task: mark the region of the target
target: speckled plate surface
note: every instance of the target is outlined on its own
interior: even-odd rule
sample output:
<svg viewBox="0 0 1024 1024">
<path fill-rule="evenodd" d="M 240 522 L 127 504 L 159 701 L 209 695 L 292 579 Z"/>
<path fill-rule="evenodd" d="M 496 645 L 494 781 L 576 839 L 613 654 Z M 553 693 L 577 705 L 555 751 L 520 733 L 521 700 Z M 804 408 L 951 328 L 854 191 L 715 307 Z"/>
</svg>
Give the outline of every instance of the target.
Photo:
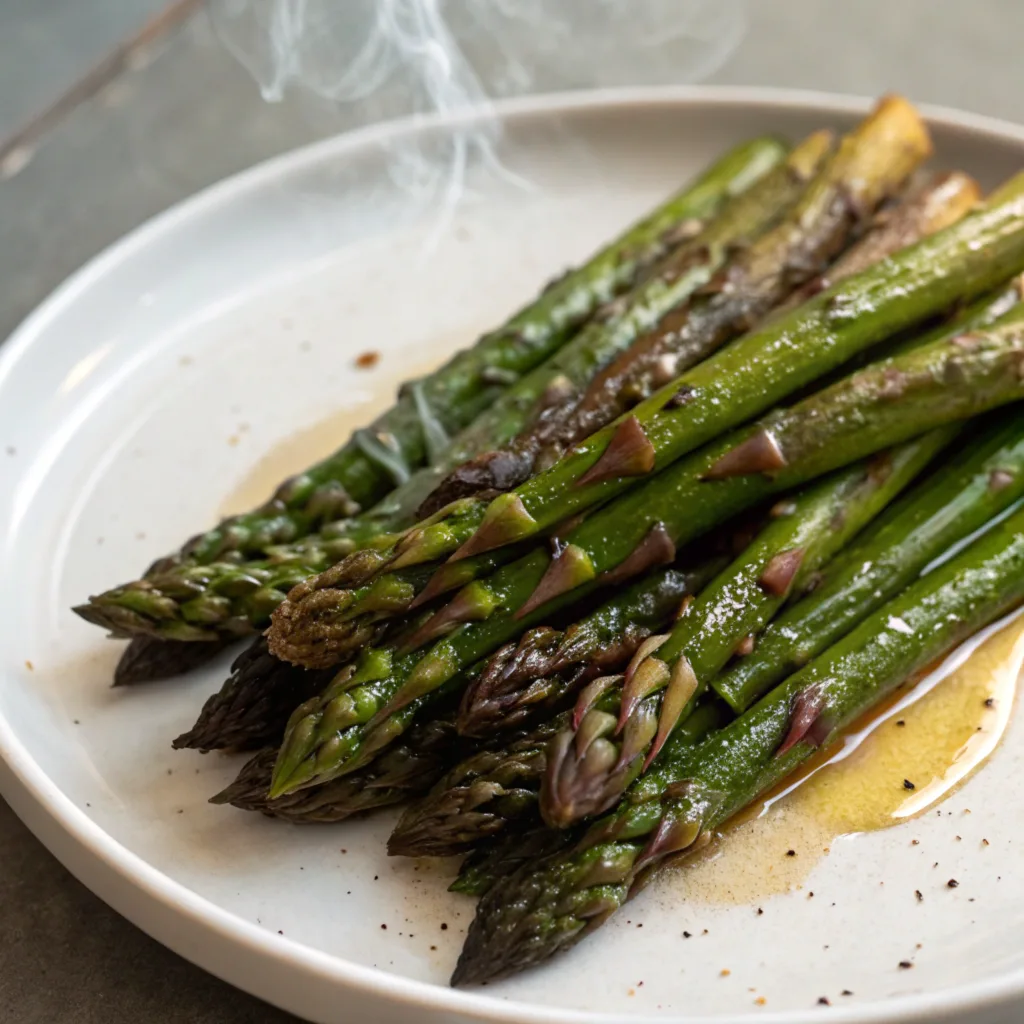
<svg viewBox="0 0 1024 1024">
<path fill-rule="evenodd" d="M 676 89 L 541 98 L 502 106 L 501 160 L 530 183 L 527 189 L 490 174 L 472 182 L 474 196 L 439 233 L 436 211 L 418 210 L 385 169 L 395 144 L 442 142 L 471 121 L 379 126 L 286 156 L 215 187 L 155 220 L 88 265 L 51 297 L 0 350 L 0 570 L 7 585 L 0 625 L 0 789 L 31 828 L 74 873 L 113 906 L 174 950 L 241 987 L 315 1021 L 574 1021 L 664 1019 L 707 1022 L 1019 1021 L 1024 1013 L 1024 770 L 1018 722 L 989 763 L 936 812 L 884 831 L 836 838 L 783 886 L 772 880 L 771 859 L 744 835 L 733 838 L 744 884 L 700 888 L 682 871 L 652 887 L 589 942 L 544 969 L 481 991 L 454 992 L 445 987 L 473 905 L 444 891 L 452 864 L 416 865 L 384 857 L 389 814 L 353 825 L 298 830 L 205 803 L 238 768 L 233 758 L 172 752 L 169 744 L 223 677 L 227 659 L 179 681 L 118 693 L 107 685 L 120 649 L 67 610 L 86 595 L 132 576 L 187 535 L 340 442 L 348 428 L 387 404 L 397 380 L 435 364 L 500 319 L 551 274 L 579 258 L 733 142 L 768 130 L 794 137 L 825 124 L 843 128 L 867 106 L 862 101 L 758 90 Z M 941 165 L 964 167 L 990 185 L 1024 166 L 1024 130 L 984 120 L 930 110 Z M 354 357 L 370 349 L 382 354 L 373 370 L 357 369 Z"/>
</svg>

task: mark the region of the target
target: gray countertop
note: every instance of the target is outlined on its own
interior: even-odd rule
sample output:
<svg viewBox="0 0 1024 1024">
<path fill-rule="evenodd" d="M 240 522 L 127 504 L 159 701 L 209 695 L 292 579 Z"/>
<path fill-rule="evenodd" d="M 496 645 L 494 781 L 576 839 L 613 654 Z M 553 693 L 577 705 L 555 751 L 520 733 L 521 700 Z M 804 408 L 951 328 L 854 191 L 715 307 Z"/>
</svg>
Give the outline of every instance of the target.
<svg viewBox="0 0 1024 1024">
<path fill-rule="evenodd" d="M 88 89 L 53 111 L 21 145 L 6 146 L 18 124 L 35 115 L 48 86 L 40 68 L 66 77 L 77 58 L 83 75 L 163 8 L 187 10 L 188 0 L 91 0 L 104 30 L 59 18 L 61 8 L 81 10 L 81 0 L 7 0 L 0 8 L 0 125 L 0 260 L 0 339 L 5 335 L 68 273 L 139 222 L 211 182 L 282 150 L 346 127 L 344 116 L 313 112 L 295 103 L 265 104 L 250 79 L 217 42 L 202 10 L 160 26 L 128 60 L 110 62 L 99 89 Z M 0 923 L 0 1018 L 13 1024 L 153 1022 L 157 1024 L 271 1022 L 293 1019 L 221 983 L 158 945 L 103 905 L 54 861 L 0 800 Z M 801 87 L 874 95 L 894 89 L 915 98 L 1024 122 L 1024 102 L 1018 47 L 1024 32 L 1024 5 L 1017 0 L 985 0 L 969 5 L 957 0 L 859 0 L 855 5 L 821 0 L 750 0 L 745 37 L 710 82 Z M 3 48 L 40 44 L 46 59 L 13 61 Z"/>
</svg>

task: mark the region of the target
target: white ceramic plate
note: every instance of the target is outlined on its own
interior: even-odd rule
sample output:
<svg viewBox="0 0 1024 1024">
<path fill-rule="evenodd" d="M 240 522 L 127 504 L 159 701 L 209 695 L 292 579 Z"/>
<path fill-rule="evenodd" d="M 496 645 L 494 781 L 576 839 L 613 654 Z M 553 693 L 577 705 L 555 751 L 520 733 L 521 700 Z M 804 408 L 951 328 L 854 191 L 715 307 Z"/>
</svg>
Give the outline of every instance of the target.
<svg viewBox="0 0 1024 1024">
<path fill-rule="evenodd" d="M 77 876 L 123 914 L 176 951 L 242 988 L 315 1021 L 581 1021 L 655 1018 L 692 1021 L 858 1021 L 1017 1021 L 1024 1012 L 1024 883 L 1019 851 L 1024 842 L 1024 763 L 1013 733 L 990 764 L 936 815 L 886 832 L 845 839 L 808 875 L 816 900 L 799 891 L 767 898 L 759 918 L 750 904 L 710 903 L 677 884 L 653 887 L 597 936 L 549 967 L 483 990 L 455 993 L 445 986 L 473 906 L 444 891 L 451 865 L 415 866 L 383 856 L 390 815 L 349 826 L 299 830 L 204 802 L 234 775 L 237 760 L 170 751 L 168 740 L 190 724 L 202 699 L 221 682 L 225 661 L 181 681 L 119 693 L 107 687 L 120 648 L 68 612 L 83 596 L 128 578 L 217 515 L 269 451 L 279 456 L 258 473 L 263 484 L 340 442 L 347 426 L 387 403 L 396 380 L 434 364 L 500 319 L 551 274 L 586 253 L 736 140 L 770 130 L 793 138 L 822 125 L 846 126 L 866 107 L 862 101 L 756 90 L 678 89 L 556 96 L 502 105 L 502 160 L 532 183 L 526 190 L 490 175 L 472 183 L 476 197 L 424 255 L 436 218 L 407 217 L 409 200 L 384 172 L 385 155 L 397 143 L 443 141 L 472 121 L 379 126 L 293 153 L 223 183 L 151 222 L 77 273 L 26 322 L 0 352 L 0 577 L 7 582 L 0 624 L 0 781 L 4 795 L 39 837 Z M 1024 166 L 1024 130 L 982 119 L 931 110 L 940 164 L 961 166 L 991 184 Z M 384 355 L 372 373 L 353 368 L 353 356 L 370 348 Z M 854 991 L 825 1012 L 816 999 Z M 963 880 L 954 894 L 939 884 L 951 875 Z M 913 951 L 914 971 L 895 967 Z M 979 836 L 992 840 L 982 861 Z"/>
</svg>

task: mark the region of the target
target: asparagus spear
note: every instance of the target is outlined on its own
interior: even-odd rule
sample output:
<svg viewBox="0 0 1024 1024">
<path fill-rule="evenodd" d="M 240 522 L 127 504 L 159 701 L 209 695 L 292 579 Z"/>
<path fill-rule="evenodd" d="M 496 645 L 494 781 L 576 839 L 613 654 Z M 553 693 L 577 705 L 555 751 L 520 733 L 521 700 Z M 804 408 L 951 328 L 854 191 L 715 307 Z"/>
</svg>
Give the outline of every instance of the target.
<svg viewBox="0 0 1024 1024">
<path fill-rule="evenodd" d="M 960 219 L 978 199 L 977 184 L 964 174 L 937 175 L 894 209 L 885 210 L 878 218 L 879 223 L 828 272 L 828 283 L 820 279 L 811 282 L 811 295 L 866 268 L 899 248 Z M 348 589 L 344 596 L 332 595 L 330 602 L 345 601 L 343 621 L 350 624 L 331 634 L 330 645 L 336 654 L 341 654 L 354 643 L 342 635 L 347 628 L 355 633 L 362 602 L 373 595 L 373 586 L 401 587 L 409 594 L 415 589 L 405 586 L 407 571 L 399 570 L 377 578 L 376 583 Z M 703 308 L 709 314 L 692 325 L 713 328 L 726 322 L 720 315 L 734 309 L 750 311 L 756 303 L 742 286 L 751 264 L 742 255 L 728 270 L 729 282 L 736 290 L 723 296 L 721 292 Z M 541 433 L 535 432 L 511 451 L 494 454 L 502 480 L 484 474 L 483 484 L 499 484 L 502 490 L 517 482 L 508 476 L 524 457 L 532 468 L 534 455 L 541 449 Z M 467 578 L 482 575 L 513 557 L 514 551 L 503 549 L 469 560 L 474 564 Z M 450 588 L 453 578 L 460 578 L 469 564 L 465 562 L 447 569 L 434 580 L 435 585 L 443 579 L 443 585 L 435 590 Z M 792 245 L 791 230 L 785 225 L 771 232 L 767 240 L 777 250 L 780 245 Z M 766 250 L 759 246 L 755 251 L 760 263 L 770 263 L 771 247 Z M 329 577 L 351 582 L 345 565 L 341 565 Z M 558 429 L 546 416 L 540 432 Z M 310 585 L 319 590 L 326 588 L 328 576 Z M 427 592 L 415 597 L 411 604 L 433 596 L 429 587 Z M 475 469 L 467 469 L 467 479 L 478 479 Z M 446 497 L 456 497 L 456 490 L 441 489 Z M 782 279 L 777 275 L 768 279 L 778 284 Z M 301 590 L 292 599 L 301 601 Z M 758 285 L 755 281 L 751 287 L 756 294 Z"/>
<path fill-rule="evenodd" d="M 800 592 L 814 573 L 844 547 L 952 441 L 957 427 L 946 427 L 829 476 L 780 501 L 773 510 L 773 519 L 742 554 L 692 600 L 670 632 L 653 639 L 632 659 L 624 679 L 604 688 L 613 707 L 587 707 L 591 701 L 582 697 L 571 722 L 552 742 L 540 807 L 547 825 L 563 828 L 613 807 L 630 783 L 650 765 L 678 723 L 684 721 L 710 682 L 737 651 L 744 651 L 790 597 Z"/>
<path fill-rule="evenodd" d="M 465 499 L 432 522 L 411 529 L 395 546 L 389 563 L 394 569 L 434 560 L 455 552 L 451 563 L 440 570 L 413 606 L 477 576 L 491 564 L 477 565 L 475 556 L 521 541 L 636 485 L 636 476 L 660 470 L 729 427 L 748 419 L 844 363 L 877 342 L 995 286 L 1024 266 L 1024 178 L 1023 174 L 999 191 L 981 211 L 826 291 L 794 312 L 744 336 L 690 371 L 634 410 L 633 414 L 579 444 L 553 468 L 493 501 L 485 515 L 482 499 Z M 343 562 L 327 578 L 309 580 L 297 596 L 302 601 L 321 587 L 335 591 L 332 599 L 342 608 L 349 608 Z M 329 609 L 325 600 L 317 605 L 320 620 L 325 621 Z M 281 614 L 302 617 L 297 606 Z"/>
<path fill-rule="evenodd" d="M 450 891 L 478 897 L 484 895 L 497 881 L 514 873 L 526 863 L 549 857 L 556 852 L 567 849 L 578 837 L 573 830 L 557 830 L 540 827 L 522 833 L 514 833 L 498 836 L 495 840 L 479 844 L 463 859 L 457 878 L 449 887 Z"/>
<path fill-rule="evenodd" d="M 788 160 L 769 170 L 768 152 L 758 147 L 758 168 L 764 175 L 750 185 L 752 173 L 736 180 L 736 187 L 747 188 L 730 201 L 708 227 L 667 255 L 627 294 L 541 366 L 506 390 L 438 455 L 365 514 L 327 525 L 319 532 L 289 545 L 277 544 L 262 553 L 270 558 L 175 564 L 149 573 L 144 579 L 112 589 L 76 609 L 79 615 L 120 635 L 141 633 L 184 641 L 212 639 L 221 634 L 238 635 L 266 626 L 266 618 L 287 591 L 304 577 L 322 571 L 355 548 L 379 547 L 389 532 L 408 526 L 421 502 L 430 494 L 444 473 L 473 456 L 508 442 L 538 410 L 556 403 L 558 396 L 577 390 L 638 335 L 707 281 L 728 255 L 777 219 L 798 195 L 804 181 L 826 155 L 830 144 L 828 133 L 817 133 L 796 149 Z M 355 557 L 355 570 L 363 578 L 377 563 L 370 551 L 363 550 Z M 373 612 L 381 588 L 364 587 L 365 608 Z M 783 154 L 777 145 L 770 151 L 778 160 Z"/>
<path fill-rule="evenodd" d="M 594 824 L 578 847 L 538 865 L 529 865 L 493 887 L 482 900 L 452 980 L 453 984 L 475 984 L 540 963 L 599 927 L 623 903 L 651 871 L 671 856 L 698 848 L 727 819 L 791 773 L 820 747 L 830 745 L 847 725 L 897 687 L 1024 600 L 1024 512 L 1016 512 L 957 556 L 908 588 L 728 726 L 695 748 L 669 746 L 657 768 L 635 784 L 617 811 Z"/>
<path fill-rule="evenodd" d="M 1017 409 L 996 415 L 983 427 L 970 435 L 953 460 L 894 504 L 876 527 L 826 567 L 812 593 L 786 610 L 758 636 L 753 654 L 736 659 L 727 671 L 712 680 L 712 686 L 740 713 L 777 683 L 844 635 L 870 613 L 916 579 L 935 559 L 1008 509 L 1024 495 L 1024 420 Z"/>
<path fill-rule="evenodd" d="M 541 547 L 486 579 L 473 581 L 407 639 L 403 649 L 380 653 L 379 672 L 327 691 L 295 711 L 275 771 L 273 791 L 278 794 L 350 771 L 402 733 L 421 706 L 464 683 L 463 671 L 538 620 L 600 586 L 608 586 L 674 559 L 677 545 L 708 532 L 713 526 L 758 501 L 927 431 L 1023 398 L 1024 310 L 1016 309 L 987 331 L 939 341 L 872 366 L 793 406 L 719 440 L 592 515 L 556 543 L 552 557 Z M 316 665 L 319 638 L 275 633 L 276 625 L 269 633 L 271 651 L 285 659 Z M 422 655 L 416 647 L 440 636 Z"/>
<path fill-rule="evenodd" d="M 689 572 L 676 568 L 661 569 L 648 574 L 563 631 L 544 626 L 527 631 L 519 640 L 497 650 L 480 674 L 463 690 L 458 717 L 458 727 L 461 735 L 484 736 L 519 725 L 525 720 L 556 706 L 596 677 L 622 669 L 649 635 L 673 621 L 684 599 L 700 590 L 727 561 L 727 555 L 714 553 Z"/>
<path fill-rule="evenodd" d="M 518 648 L 498 652 L 483 672 L 468 686 L 459 715 L 459 732 L 465 736 L 483 736 L 521 726 L 531 714 L 551 707 L 562 694 L 573 692 L 594 676 L 624 664 L 651 630 L 667 622 L 685 595 L 697 591 L 725 561 L 721 555 L 692 570 L 665 569 L 630 587 L 620 602 L 600 610 L 567 633 L 542 628 L 527 634 Z M 174 741 L 175 748 L 203 749 L 253 748 L 280 741 L 289 716 L 298 705 L 326 689 L 336 670 L 306 670 L 270 656 L 266 639 L 260 636 L 235 660 L 231 675 L 219 690 L 206 701 L 194 726 Z M 538 686 L 530 689 L 524 685 L 531 670 L 539 672 Z"/>
<path fill-rule="evenodd" d="M 629 593 L 611 598 L 606 606 L 562 632 L 544 626 L 528 631 L 518 641 L 496 651 L 481 676 L 470 682 L 463 693 L 458 727 L 468 735 L 480 734 L 497 727 L 509 717 L 515 720 L 521 710 L 547 706 L 598 676 L 624 666 L 647 635 L 647 630 L 614 633 L 616 622 L 629 622 L 646 612 L 629 608 Z M 1008 313 L 1020 301 L 1019 284 L 983 299 L 947 323 L 917 340 L 920 345 L 950 338 L 977 328 L 990 326 Z M 720 558 L 726 558 L 727 551 L 737 554 L 752 541 L 757 525 L 752 522 L 731 531 L 731 545 L 721 549 Z M 595 648 L 595 659 L 566 674 L 564 660 L 566 654 L 587 656 L 591 643 Z M 651 574 L 631 587 L 641 595 L 647 586 L 657 587 L 656 574 Z M 745 659 L 744 665 L 758 661 L 757 656 Z M 708 538 L 701 539 L 702 547 L 707 550 Z M 910 350 L 904 342 L 902 350 Z"/>
<path fill-rule="evenodd" d="M 258 637 L 231 665 L 231 674 L 219 691 L 206 700 L 195 725 L 172 742 L 175 749 L 196 749 L 204 751 L 227 749 L 251 749 L 280 742 L 289 717 L 295 707 L 324 690 L 335 676 L 335 670 L 310 671 L 282 662 L 271 655 L 264 637 Z"/>
<path fill-rule="evenodd" d="M 536 824 L 538 819 L 538 795 L 544 775 L 549 742 L 570 720 L 571 712 L 564 712 L 501 749 L 474 754 L 449 771 L 426 796 L 406 810 L 389 839 L 388 852 L 393 855 L 414 856 L 447 856 L 465 852 L 485 840 L 508 831 Z M 684 742 L 694 744 L 715 729 L 722 727 L 730 717 L 727 709 L 720 701 L 712 700 L 701 705 L 679 729 Z"/>
<path fill-rule="evenodd" d="M 272 747 L 260 751 L 247 762 L 234 782 L 211 799 L 210 803 L 225 804 L 297 823 L 326 823 L 337 822 L 376 808 L 393 805 L 428 790 L 465 746 L 456 735 L 452 717 L 431 720 L 411 729 L 404 743 L 395 745 L 371 766 L 330 784 L 270 801 L 267 796 L 276 750 Z"/>
<path fill-rule="evenodd" d="M 448 856 L 465 852 L 482 841 L 537 820 L 537 801 L 546 762 L 546 746 L 565 719 L 564 713 L 499 749 L 480 751 L 468 757 L 449 770 L 424 797 L 406 809 L 388 840 L 388 854 L 406 856 Z M 312 792 L 325 787 L 313 787 Z"/>
<path fill-rule="evenodd" d="M 160 640 L 147 636 L 136 636 L 124 649 L 115 670 L 113 683 L 115 687 L 135 685 L 140 683 L 164 680 L 189 672 L 211 660 L 232 643 L 231 639 L 227 638 L 206 644 Z"/>
</svg>

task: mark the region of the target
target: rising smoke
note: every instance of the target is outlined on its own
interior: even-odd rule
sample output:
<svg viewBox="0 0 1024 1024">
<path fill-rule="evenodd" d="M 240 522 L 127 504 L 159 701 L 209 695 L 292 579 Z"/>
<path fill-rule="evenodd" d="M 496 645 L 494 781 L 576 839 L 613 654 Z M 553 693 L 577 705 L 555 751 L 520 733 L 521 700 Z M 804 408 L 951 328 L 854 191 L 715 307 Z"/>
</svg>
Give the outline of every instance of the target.
<svg viewBox="0 0 1024 1024">
<path fill-rule="evenodd" d="M 212 0 L 211 13 L 221 39 L 254 77 L 265 99 L 274 102 L 295 91 L 344 113 L 344 125 L 371 123 L 405 115 L 451 115 L 468 110 L 488 111 L 494 99 L 515 95 L 607 86 L 686 83 L 704 79 L 724 61 L 744 34 L 744 0 Z M 482 165 L 503 172 L 495 154 L 500 131 L 498 119 L 484 116 L 426 152 L 410 141 L 394 147 L 388 167 L 401 189 L 450 212 L 462 196 L 469 168 Z"/>
</svg>

